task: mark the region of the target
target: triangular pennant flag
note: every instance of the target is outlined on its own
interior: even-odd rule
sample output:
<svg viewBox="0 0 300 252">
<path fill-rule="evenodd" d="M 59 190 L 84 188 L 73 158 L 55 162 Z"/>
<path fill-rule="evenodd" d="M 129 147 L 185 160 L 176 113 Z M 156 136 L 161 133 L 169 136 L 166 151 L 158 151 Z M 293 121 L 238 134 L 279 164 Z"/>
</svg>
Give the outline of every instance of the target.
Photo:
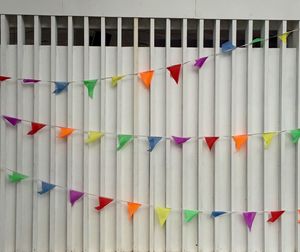
<svg viewBox="0 0 300 252">
<path fill-rule="evenodd" d="M 279 211 L 271 211 L 270 213 L 271 217 L 266 221 L 268 222 L 272 222 L 272 223 L 276 221 L 285 211 L 283 210 Z"/>
<path fill-rule="evenodd" d="M 202 57 L 200 58 L 195 60 L 194 66 L 200 69 L 204 64 L 205 62 L 208 58 L 209 57 Z"/>
<path fill-rule="evenodd" d="M 73 128 L 60 128 L 60 132 L 58 136 L 60 138 L 64 138 L 72 134 L 74 130 Z"/>
<path fill-rule="evenodd" d="M 127 203 L 128 209 L 128 218 L 130 219 L 139 208 L 141 205 L 140 203 L 129 202 Z"/>
<path fill-rule="evenodd" d="M 148 151 L 151 152 L 158 143 L 162 138 L 163 137 L 149 136 L 148 139 L 149 148 Z"/>
<path fill-rule="evenodd" d="M 94 80 L 85 80 L 83 81 L 85 86 L 86 86 L 88 90 L 88 94 L 90 98 L 93 98 L 94 89 L 96 84 L 98 80 L 96 79 Z"/>
<path fill-rule="evenodd" d="M 23 120 L 16 118 L 7 116 L 3 116 L 3 117 L 7 122 L 13 126 L 15 126 Z"/>
<path fill-rule="evenodd" d="M 298 215 L 300 215 L 300 209 L 298 209 Z M 298 223 L 300 223 L 300 219 L 298 217 Z"/>
<path fill-rule="evenodd" d="M 244 134 L 246 135 L 239 135 L 233 136 L 233 138 L 235 142 L 236 149 L 238 152 L 247 141 L 248 137 L 248 135 Z"/>
<path fill-rule="evenodd" d="M 117 86 L 118 82 L 119 81 L 125 77 L 126 76 L 114 76 L 111 78 L 112 84 L 113 87 Z"/>
<path fill-rule="evenodd" d="M 153 70 L 149 70 L 151 71 L 141 72 L 140 71 L 139 76 L 141 80 L 142 80 L 145 87 L 149 89 L 151 85 L 151 82 L 154 72 Z"/>
<path fill-rule="evenodd" d="M 40 194 L 43 194 L 48 192 L 55 188 L 57 186 L 53 184 L 52 184 L 42 181 L 42 186 L 41 191 L 37 192 Z"/>
<path fill-rule="evenodd" d="M 85 143 L 88 143 L 86 144 L 94 142 L 101 138 L 104 134 L 104 133 L 97 131 L 89 131 L 88 133 L 88 137 L 85 141 Z"/>
<path fill-rule="evenodd" d="M 287 38 L 290 33 L 288 32 L 286 32 L 278 36 L 281 41 L 285 44 L 287 43 Z"/>
<path fill-rule="evenodd" d="M 274 136 L 278 134 L 275 132 L 266 132 L 268 133 L 263 133 L 262 135 L 264 142 L 264 147 L 267 148 L 268 148 L 271 143 Z"/>
<path fill-rule="evenodd" d="M 167 219 L 170 213 L 171 209 L 172 208 L 166 208 L 156 207 L 155 210 L 158 217 L 159 222 L 161 226 L 163 226 Z"/>
<path fill-rule="evenodd" d="M 228 41 L 226 42 L 221 45 L 222 51 L 224 53 L 230 52 L 236 48 L 237 47 L 233 45 L 231 41 Z"/>
<path fill-rule="evenodd" d="M 69 189 L 69 199 L 72 206 L 73 206 L 76 201 L 78 201 L 82 196 L 83 198 L 84 192 L 76 191 L 71 189 L 70 191 Z"/>
<path fill-rule="evenodd" d="M 185 209 L 184 212 L 184 222 L 188 223 L 189 222 L 196 216 L 197 216 L 199 212 L 195 210 L 189 210 Z"/>
<path fill-rule="evenodd" d="M 71 82 L 62 82 L 56 81 L 55 84 L 55 89 L 53 93 L 56 94 L 56 95 L 61 93 L 62 91 L 67 90 L 67 88 L 70 83 Z"/>
<path fill-rule="evenodd" d="M 261 38 L 256 38 L 252 40 L 251 44 L 260 43 L 258 42 L 262 42 L 265 41 Z"/>
<path fill-rule="evenodd" d="M 19 182 L 27 178 L 28 178 L 28 176 L 15 171 L 13 171 L 11 175 L 10 173 L 8 176 L 9 181 L 14 183 Z"/>
<path fill-rule="evenodd" d="M 0 82 L 3 81 L 10 79 L 11 79 L 11 77 L 5 76 L 1 76 L 0 74 Z"/>
<path fill-rule="evenodd" d="M 249 230 L 250 231 L 251 231 L 252 225 L 256 215 L 256 212 L 244 212 L 243 215 L 245 222 Z"/>
<path fill-rule="evenodd" d="M 292 140 L 293 143 L 297 143 L 300 137 L 300 129 L 297 129 L 290 131 L 290 133 Z"/>
<path fill-rule="evenodd" d="M 31 125 L 32 128 L 31 131 L 28 132 L 27 135 L 33 135 L 38 131 L 46 126 L 46 124 L 44 124 L 32 122 Z"/>
<path fill-rule="evenodd" d="M 210 150 L 212 149 L 215 143 L 219 138 L 220 137 L 216 137 L 214 136 L 212 137 L 205 137 L 205 140 Z"/>
<path fill-rule="evenodd" d="M 215 218 L 220 216 L 226 213 L 227 212 L 221 211 L 212 211 L 211 216 L 211 217 Z"/>
<path fill-rule="evenodd" d="M 118 141 L 117 150 L 119 150 L 123 148 L 125 144 L 126 144 L 133 140 L 133 136 L 131 135 L 125 135 L 122 134 L 118 135 Z"/>
<path fill-rule="evenodd" d="M 99 211 L 107 205 L 113 201 L 113 199 L 109 198 L 102 197 L 98 197 L 99 202 L 99 206 L 96 206 L 95 209 Z"/>
<path fill-rule="evenodd" d="M 175 65 L 167 67 L 168 71 L 169 69 L 170 74 L 177 84 L 178 84 L 179 80 L 179 77 L 181 68 L 181 64 L 176 64 L 178 65 Z"/>
<path fill-rule="evenodd" d="M 172 136 L 173 141 L 178 145 L 180 145 L 184 143 L 190 139 L 192 138 L 190 137 L 180 137 Z"/>
<path fill-rule="evenodd" d="M 22 80 L 23 84 L 34 84 L 40 82 L 40 80 L 34 79 L 24 79 Z"/>
</svg>

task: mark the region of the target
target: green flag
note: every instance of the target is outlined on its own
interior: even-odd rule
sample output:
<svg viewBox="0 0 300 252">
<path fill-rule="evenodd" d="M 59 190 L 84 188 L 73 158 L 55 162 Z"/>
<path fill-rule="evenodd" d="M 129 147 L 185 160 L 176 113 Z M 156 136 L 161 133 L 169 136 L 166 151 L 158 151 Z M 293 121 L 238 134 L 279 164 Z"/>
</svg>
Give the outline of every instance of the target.
<svg viewBox="0 0 300 252">
<path fill-rule="evenodd" d="M 297 129 L 290 131 L 290 133 L 292 140 L 293 143 L 297 143 L 300 137 L 300 129 Z"/>
<path fill-rule="evenodd" d="M 17 172 L 13 171 L 13 173 L 8 176 L 10 182 L 17 183 L 15 182 L 20 182 L 22 180 L 27 178 L 28 176 L 22 174 Z"/>
<path fill-rule="evenodd" d="M 184 222 L 186 222 L 186 223 L 191 221 L 194 217 L 198 215 L 198 211 L 194 210 L 184 210 Z"/>
<path fill-rule="evenodd" d="M 265 39 L 260 38 L 256 38 L 252 40 L 251 44 L 254 44 L 262 42 L 263 44 L 264 40 Z"/>
<path fill-rule="evenodd" d="M 118 135 L 118 141 L 117 150 L 121 150 L 119 149 L 123 148 L 124 145 L 128 143 L 132 140 L 133 140 L 133 136 L 131 135 Z"/>
<path fill-rule="evenodd" d="M 88 91 L 88 93 L 89 97 L 93 98 L 94 89 L 96 84 L 98 80 L 96 79 L 94 80 L 85 80 L 83 81 L 85 86 L 87 87 Z"/>
</svg>

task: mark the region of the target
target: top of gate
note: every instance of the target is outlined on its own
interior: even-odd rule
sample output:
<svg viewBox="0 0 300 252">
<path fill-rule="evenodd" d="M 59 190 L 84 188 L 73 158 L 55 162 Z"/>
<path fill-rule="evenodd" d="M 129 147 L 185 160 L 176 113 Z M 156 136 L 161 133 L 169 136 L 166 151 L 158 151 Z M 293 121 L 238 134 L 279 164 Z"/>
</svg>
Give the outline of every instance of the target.
<svg viewBox="0 0 300 252">
<path fill-rule="evenodd" d="M 257 20 L 259 19 L 266 20 L 270 19 L 275 20 L 300 20 L 300 0 L 205 0 L 21 0 L 0 0 L 0 14 L 46 15 L 67 16 L 94 16 L 117 17 L 141 17 L 164 18 L 188 18 L 211 19 L 248 19 Z"/>
</svg>

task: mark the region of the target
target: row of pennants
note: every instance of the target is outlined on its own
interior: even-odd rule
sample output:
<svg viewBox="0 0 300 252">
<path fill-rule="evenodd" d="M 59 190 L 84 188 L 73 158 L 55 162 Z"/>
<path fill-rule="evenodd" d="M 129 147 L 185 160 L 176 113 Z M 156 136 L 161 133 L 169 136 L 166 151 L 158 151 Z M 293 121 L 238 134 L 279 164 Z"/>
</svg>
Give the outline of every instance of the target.
<svg viewBox="0 0 300 252">
<path fill-rule="evenodd" d="M 117 150 L 119 150 L 132 141 L 137 136 L 125 134 L 118 134 L 117 137 L 118 141 L 117 146 Z M 88 135 L 84 142 L 88 144 L 95 142 L 101 139 L 105 134 L 104 132 L 96 131 L 88 131 L 87 134 Z M 243 135 L 238 135 L 232 136 L 233 141 L 234 139 L 236 150 L 238 151 L 245 145 L 249 137 L 248 133 Z M 275 136 L 282 132 L 267 132 L 261 134 L 263 139 L 265 148 L 268 148 L 272 141 Z M 58 138 L 66 138 L 72 134 L 76 129 L 78 132 L 78 129 L 70 128 L 56 126 L 59 130 Z M 158 136 L 148 136 L 148 151 L 152 151 L 156 146 L 164 137 Z M 28 122 L 29 121 L 5 115 L 1 116 L 5 121 L 9 125 L 14 127 L 23 121 Z M 47 124 L 39 123 L 35 122 L 31 122 L 31 129 L 26 135 L 34 135 L 43 128 L 47 126 Z M 203 137 L 209 149 L 211 150 L 220 137 L 216 136 L 207 136 Z M 188 137 L 172 136 L 171 139 L 176 145 L 181 145 L 193 138 L 194 137 Z M 289 132 L 293 143 L 298 143 L 300 136 L 300 129 L 294 129 Z M 49 127 L 53 127 L 52 125 Z"/>
<path fill-rule="evenodd" d="M 155 207 L 155 211 L 159 222 L 161 226 L 163 226 L 172 210 L 172 208 Z M 86 195 L 95 196 L 95 195 L 71 189 L 66 191 L 68 191 L 69 201 L 72 207 L 73 207 L 75 203 Z M 250 232 L 255 218 L 258 212 L 252 211 L 250 212 L 246 211 L 241 213 L 244 220 Z M 183 214 L 184 222 L 188 223 L 194 219 L 200 213 L 205 213 L 198 210 L 187 209 L 183 209 Z M 15 171 L 9 170 L 8 180 L 12 183 L 17 183 L 23 180 L 28 178 L 28 176 Z M 48 193 L 56 187 L 62 188 L 61 186 L 57 186 L 53 184 L 44 181 L 40 181 L 40 188 L 38 194 L 42 195 Z M 96 211 L 101 211 L 108 205 L 114 201 L 114 199 L 105 197 L 98 196 L 98 205 L 94 207 Z M 143 204 L 136 202 L 123 201 L 127 203 L 128 214 L 128 218 L 131 219 L 136 212 Z M 269 215 L 269 219 L 266 221 L 272 223 L 279 219 L 285 212 L 285 210 L 281 210 L 277 211 L 268 211 Z M 212 218 L 216 218 L 226 214 L 235 213 L 237 212 L 219 211 L 211 211 L 210 214 Z M 297 213 L 300 214 L 300 208 Z M 300 218 L 297 222 L 300 223 Z"/>
<path fill-rule="evenodd" d="M 121 75 L 103 78 L 101 79 L 111 79 L 111 83 L 113 87 L 117 86 L 118 82 L 127 76 L 132 75 L 138 75 L 144 85 L 148 89 L 150 89 L 152 80 L 154 74 L 154 70 L 149 70 L 133 74 Z M 181 69 L 183 64 L 189 63 L 190 61 L 184 62 L 186 63 L 168 66 L 166 69 L 170 72 L 170 75 L 174 80 L 178 85 L 179 83 Z M 97 83 L 100 79 L 94 79 L 90 80 L 82 80 L 87 89 L 89 98 L 93 98 L 94 94 L 94 90 Z M 59 94 L 64 91 L 66 91 L 68 87 L 71 82 L 63 81 L 42 81 L 45 82 L 55 82 L 55 87 L 54 94 Z M 221 45 L 222 53 L 228 53 L 236 49 L 238 47 L 234 46 L 230 40 L 226 42 Z M 199 69 L 204 65 L 209 56 L 205 56 L 195 60 L 194 66 Z M 33 79 L 17 79 L 22 81 L 22 83 L 27 85 L 30 84 L 37 84 L 43 80 Z M 288 35 L 294 31 L 290 31 L 277 36 L 284 43 L 286 43 Z M 0 75 L 0 82 L 8 80 L 13 78 L 9 76 Z M 260 43 L 264 41 L 264 40 L 260 38 L 256 38 L 249 44 Z M 240 46 L 245 47 L 246 45 Z"/>
</svg>

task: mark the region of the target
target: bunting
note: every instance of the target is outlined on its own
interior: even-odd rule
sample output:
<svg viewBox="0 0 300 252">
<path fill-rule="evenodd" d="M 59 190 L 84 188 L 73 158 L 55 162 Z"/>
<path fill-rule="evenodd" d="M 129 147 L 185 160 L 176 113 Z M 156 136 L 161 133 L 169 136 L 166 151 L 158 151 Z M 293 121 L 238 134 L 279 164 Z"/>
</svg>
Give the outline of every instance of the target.
<svg viewBox="0 0 300 252">
<path fill-rule="evenodd" d="M 111 79 L 112 86 L 114 87 L 118 85 L 118 81 L 122 80 L 125 76 L 123 75 L 121 76 L 113 76 Z"/>
<path fill-rule="evenodd" d="M 279 211 L 271 211 L 270 213 L 271 217 L 267 220 L 267 222 L 271 222 L 272 223 L 276 221 L 285 211 L 283 210 Z"/>
<path fill-rule="evenodd" d="M 26 134 L 29 135 L 33 135 L 40 130 L 46 126 L 46 124 L 36 123 L 37 122 L 32 122 L 31 125 L 31 130 Z"/>
<path fill-rule="evenodd" d="M 85 80 L 83 81 L 85 86 L 86 86 L 88 91 L 88 95 L 91 99 L 92 97 L 93 99 L 94 89 L 98 80 L 96 79 L 92 80 Z"/>
<path fill-rule="evenodd" d="M 215 143 L 219 138 L 220 137 L 216 137 L 215 136 L 211 137 L 205 137 L 205 141 L 206 141 L 207 145 L 211 151 L 211 149 L 212 149 Z"/>
<path fill-rule="evenodd" d="M 80 198 L 82 198 L 84 196 L 84 192 L 82 192 L 74 190 L 70 189 L 72 190 L 69 190 L 69 199 L 72 207 Z"/>
<path fill-rule="evenodd" d="M 188 223 L 189 222 L 195 217 L 197 216 L 199 212 L 196 210 L 188 210 L 186 209 L 182 212 L 184 212 L 184 222 Z"/>
<path fill-rule="evenodd" d="M 173 141 L 178 145 L 181 145 L 186 142 L 190 139 L 192 138 L 190 137 L 180 137 L 172 136 Z"/>
<path fill-rule="evenodd" d="M 148 151 L 151 152 L 159 142 L 162 138 L 163 137 L 149 136 L 148 139 L 149 148 Z"/>
<path fill-rule="evenodd" d="M 179 79 L 179 77 L 181 68 L 181 64 L 176 64 L 178 65 L 175 65 L 167 67 L 168 71 L 169 71 L 171 76 L 175 81 L 178 85 Z"/>
<path fill-rule="evenodd" d="M 40 82 L 40 80 L 34 79 L 23 79 L 22 82 L 24 84 L 34 84 Z"/>
<path fill-rule="evenodd" d="M 212 211 L 211 216 L 211 217 L 215 218 L 220 216 L 226 213 L 227 212 L 221 211 Z"/>
<path fill-rule="evenodd" d="M 250 231 L 251 231 L 253 222 L 255 218 L 256 214 L 256 212 L 244 212 L 243 215 L 245 222 L 249 230 Z"/>
<path fill-rule="evenodd" d="M 106 206 L 113 201 L 113 199 L 104 197 L 98 197 L 99 205 L 94 208 L 99 211 L 105 207 Z"/>
<path fill-rule="evenodd" d="M 74 129 L 72 128 L 60 128 L 60 132 L 58 136 L 60 138 L 65 138 L 73 133 Z"/>
<path fill-rule="evenodd" d="M 147 89 L 150 89 L 152 79 L 154 72 L 155 71 L 152 70 L 148 71 L 139 73 L 139 76 L 142 81 L 144 85 Z"/>
<path fill-rule="evenodd" d="M 15 171 L 13 171 L 11 175 L 10 173 L 8 176 L 9 181 L 13 183 L 16 183 L 21 181 L 27 178 L 28 178 L 28 176 Z"/>
<path fill-rule="evenodd" d="M 131 218 L 135 213 L 141 206 L 141 204 L 139 203 L 129 202 L 127 203 L 128 213 L 128 218 L 131 219 Z"/>
<path fill-rule="evenodd" d="M 16 118 L 7 116 L 3 116 L 4 119 L 6 119 L 4 120 L 10 124 L 10 125 L 15 126 L 23 120 Z"/>
<path fill-rule="evenodd" d="M 127 135 L 119 134 L 118 137 L 118 141 L 117 150 L 119 150 L 123 148 L 126 144 L 133 140 L 133 136 L 131 135 Z"/>
<path fill-rule="evenodd" d="M 297 129 L 290 131 L 290 133 L 292 140 L 293 143 L 297 143 L 300 137 L 300 129 Z"/>
<path fill-rule="evenodd" d="M 248 135 L 244 134 L 246 135 L 239 135 L 233 136 L 233 138 L 235 142 L 235 146 L 237 151 L 239 151 L 247 141 L 248 137 Z"/>
<path fill-rule="evenodd" d="M 159 222 L 162 227 L 165 223 L 171 211 L 171 208 L 168 208 L 156 207 L 155 210 L 158 217 Z"/>
<path fill-rule="evenodd" d="M 5 76 L 1 76 L 0 74 L 0 82 L 5 81 L 11 79 L 11 77 Z"/>
<path fill-rule="evenodd" d="M 264 133 L 263 132 L 262 137 L 264 141 L 264 147 L 267 149 L 271 143 L 273 139 L 273 137 L 277 135 L 277 133 L 273 132 L 267 132 L 269 133 Z"/>
<path fill-rule="evenodd" d="M 55 84 L 55 89 L 53 93 L 57 95 L 58 94 L 59 94 L 65 90 L 67 90 L 68 86 L 69 86 L 70 82 L 66 82 L 56 81 Z"/>
<path fill-rule="evenodd" d="M 200 58 L 195 60 L 194 66 L 200 69 L 204 64 L 208 58 L 209 57 L 202 57 Z"/>
<path fill-rule="evenodd" d="M 225 53 L 230 52 L 235 49 L 236 49 L 236 46 L 233 45 L 231 41 L 228 41 L 224 43 L 221 45 L 222 52 Z"/>
<path fill-rule="evenodd" d="M 86 140 L 85 139 L 85 143 L 90 144 L 88 143 L 92 143 L 96 141 L 101 138 L 104 134 L 104 133 L 97 131 L 89 131 L 88 134 L 88 136 Z"/>
<path fill-rule="evenodd" d="M 42 181 L 41 189 L 42 190 L 37 193 L 42 194 L 44 194 L 50 191 L 56 187 L 56 185 L 52 184 Z"/>
</svg>

